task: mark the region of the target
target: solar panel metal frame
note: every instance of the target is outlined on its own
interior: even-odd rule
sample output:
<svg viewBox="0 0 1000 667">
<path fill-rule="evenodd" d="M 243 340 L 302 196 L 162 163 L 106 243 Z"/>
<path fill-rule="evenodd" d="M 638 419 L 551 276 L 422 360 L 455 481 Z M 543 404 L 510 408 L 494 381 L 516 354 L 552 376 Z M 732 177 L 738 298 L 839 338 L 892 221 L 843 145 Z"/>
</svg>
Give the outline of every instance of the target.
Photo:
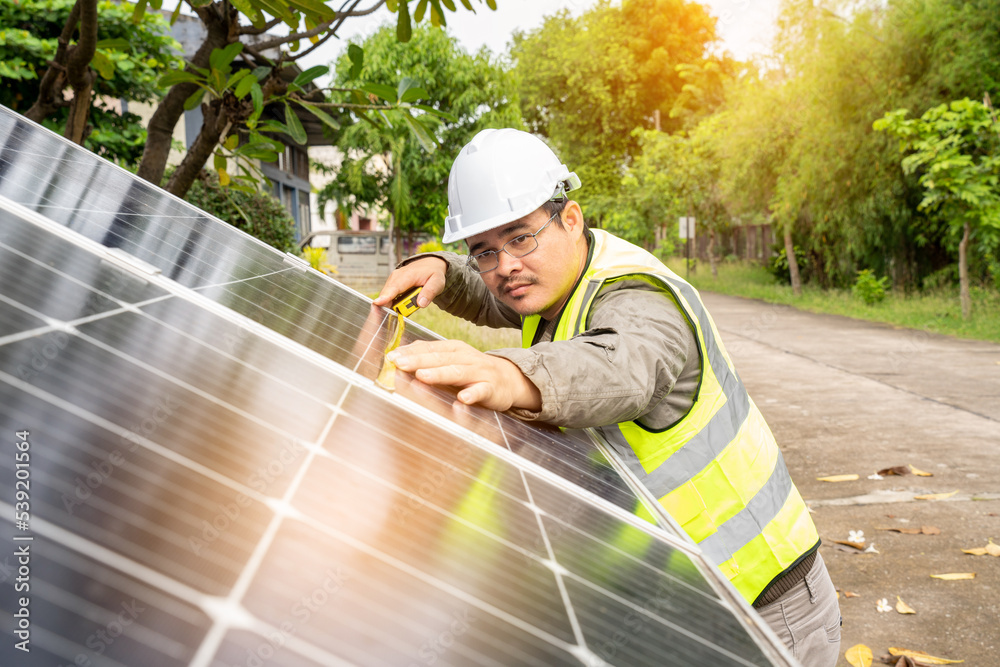
<svg viewBox="0 0 1000 667">
<path fill-rule="evenodd" d="M 588 432 L 596 446 L 615 467 L 631 489 L 662 525 L 656 527 L 553 473 L 409 399 L 398 395 L 390 397 L 394 403 L 421 421 L 460 435 L 465 440 L 520 470 L 543 480 L 614 516 L 619 520 L 691 556 L 710 586 L 730 607 L 735 617 L 774 665 L 796 664 L 771 631 L 713 566 L 705 561 L 699 550 L 616 456 L 612 448 L 593 431 Z M 111 263 L 172 295 L 233 323 L 344 380 L 347 385 L 371 391 L 370 381 L 316 352 L 162 275 L 156 268 L 118 248 L 109 248 L 5 197 L 0 197 L 0 208 L 14 214 L 86 251 Z M 223 631 L 231 626 L 217 620 L 213 624 L 216 641 L 213 645 L 207 638 L 193 664 L 206 664 L 221 642 Z M 80 546 L 80 539 L 68 532 L 42 522 L 43 530 L 63 544 Z M 135 571 L 135 564 L 110 550 L 98 550 L 99 554 L 108 563 L 117 563 L 119 569 Z M 142 576 L 170 590 L 174 581 L 155 571 L 146 571 Z M 33 335 L 40 335 L 38 328 L 12 336 L 0 337 L 0 345 Z M 202 607 L 208 609 L 215 603 L 192 591 L 184 591 L 191 599 L 201 599 Z M 5 374 L 6 381 L 30 393 L 31 386 Z M 286 260 L 297 271 L 312 271 L 296 260 Z M 224 611 L 240 617 L 241 610 L 228 607 Z M 298 646 L 299 653 L 308 653 L 308 647 Z M 47 331 L 58 331 L 58 326 L 48 326 Z M 1 502 L 5 512 L 14 509 Z M 87 545 L 86 551 L 93 552 L 93 545 Z M 424 329 L 424 335 L 436 335 Z M 280 253 L 268 247 L 268 252 Z"/>
</svg>

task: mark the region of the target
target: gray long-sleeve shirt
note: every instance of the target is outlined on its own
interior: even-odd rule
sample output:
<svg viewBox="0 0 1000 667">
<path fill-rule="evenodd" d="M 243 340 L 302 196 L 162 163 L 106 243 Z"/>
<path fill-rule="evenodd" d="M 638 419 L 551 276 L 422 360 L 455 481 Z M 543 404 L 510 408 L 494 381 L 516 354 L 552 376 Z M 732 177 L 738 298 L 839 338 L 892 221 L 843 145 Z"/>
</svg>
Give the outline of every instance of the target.
<svg viewBox="0 0 1000 667">
<path fill-rule="evenodd" d="M 538 412 L 516 409 L 510 411 L 523 420 L 535 420 L 572 428 L 594 427 L 634 420 L 651 429 L 665 429 L 689 411 L 699 382 L 700 360 L 695 337 L 687 321 L 670 294 L 642 281 L 620 281 L 605 286 L 598 294 L 591 309 L 590 328 L 567 341 L 552 341 L 556 322 L 543 321 L 540 340 L 528 349 L 504 348 L 487 353 L 510 360 L 539 388 L 543 407 Z M 482 326 L 521 328 L 521 317 L 491 294 L 479 274 L 468 268 L 465 257 L 449 252 L 432 253 L 448 263 L 445 289 L 434 302 L 448 312 Z"/>
</svg>

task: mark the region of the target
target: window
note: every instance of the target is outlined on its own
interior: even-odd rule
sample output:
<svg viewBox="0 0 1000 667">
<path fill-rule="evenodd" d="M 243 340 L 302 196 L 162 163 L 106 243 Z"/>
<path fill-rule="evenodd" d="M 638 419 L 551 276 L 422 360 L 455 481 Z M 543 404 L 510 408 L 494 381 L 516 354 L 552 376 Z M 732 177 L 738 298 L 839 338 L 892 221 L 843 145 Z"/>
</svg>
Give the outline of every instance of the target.
<svg viewBox="0 0 1000 667">
<path fill-rule="evenodd" d="M 337 238 L 337 251 L 341 254 L 376 254 L 376 240 L 374 236 L 352 236 L 342 237 Z"/>
<path fill-rule="evenodd" d="M 384 236 L 380 238 L 380 246 L 379 250 L 380 254 L 387 255 L 389 254 L 389 249 L 391 241 L 388 236 Z"/>
</svg>

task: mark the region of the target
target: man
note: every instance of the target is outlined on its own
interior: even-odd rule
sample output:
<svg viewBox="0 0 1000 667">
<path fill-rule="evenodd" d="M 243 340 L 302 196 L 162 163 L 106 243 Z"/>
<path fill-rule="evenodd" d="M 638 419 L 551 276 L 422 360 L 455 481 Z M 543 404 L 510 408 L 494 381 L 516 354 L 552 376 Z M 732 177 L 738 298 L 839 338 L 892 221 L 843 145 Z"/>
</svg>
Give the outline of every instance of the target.
<svg viewBox="0 0 1000 667">
<path fill-rule="evenodd" d="M 415 342 L 391 354 L 397 367 L 425 383 L 457 387 L 459 401 L 571 428 L 593 427 L 600 431 L 630 468 L 807 667 L 834 666 L 839 655 L 840 615 L 835 591 L 818 550 L 819 538 L 805 505 L 791 481 L 772 434 L 744 388 L 696 291 L 649 253 L 603 231 L 587 229 L 580 206 L 566 196 L 581 183 L 538 138 L 510 129 L 482 131 L 463 149 L 452 165 L 444 242 L 468 241 L 469 258 L 443 252 L 406 259 L 390 276 L 375 303 L 383 306 L 414 285 L 423 287 L 417 303 L 422 307 L 433 301 L 446 310 L 481 325 L 522 329 L 522 349 L 505 349 L 482 353 L 459 341 Z"/>
</svg>

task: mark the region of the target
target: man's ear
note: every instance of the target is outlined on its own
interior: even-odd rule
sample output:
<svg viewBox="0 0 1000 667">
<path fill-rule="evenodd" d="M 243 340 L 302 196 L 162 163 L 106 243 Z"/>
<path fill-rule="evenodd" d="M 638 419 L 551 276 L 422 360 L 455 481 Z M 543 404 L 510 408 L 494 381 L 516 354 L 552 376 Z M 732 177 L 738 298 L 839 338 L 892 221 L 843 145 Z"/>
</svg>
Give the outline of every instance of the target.
<svg viewBox="0 0 1000 667">
<path fill-rule="evenodd" d="M 565 206 L 561 214 L 561 219 L 565 228 L 573 235 L 582 235 L 584 227 L 584 219 L 581 207 L 577 202 L 570 200 Z"/>
</svg>

